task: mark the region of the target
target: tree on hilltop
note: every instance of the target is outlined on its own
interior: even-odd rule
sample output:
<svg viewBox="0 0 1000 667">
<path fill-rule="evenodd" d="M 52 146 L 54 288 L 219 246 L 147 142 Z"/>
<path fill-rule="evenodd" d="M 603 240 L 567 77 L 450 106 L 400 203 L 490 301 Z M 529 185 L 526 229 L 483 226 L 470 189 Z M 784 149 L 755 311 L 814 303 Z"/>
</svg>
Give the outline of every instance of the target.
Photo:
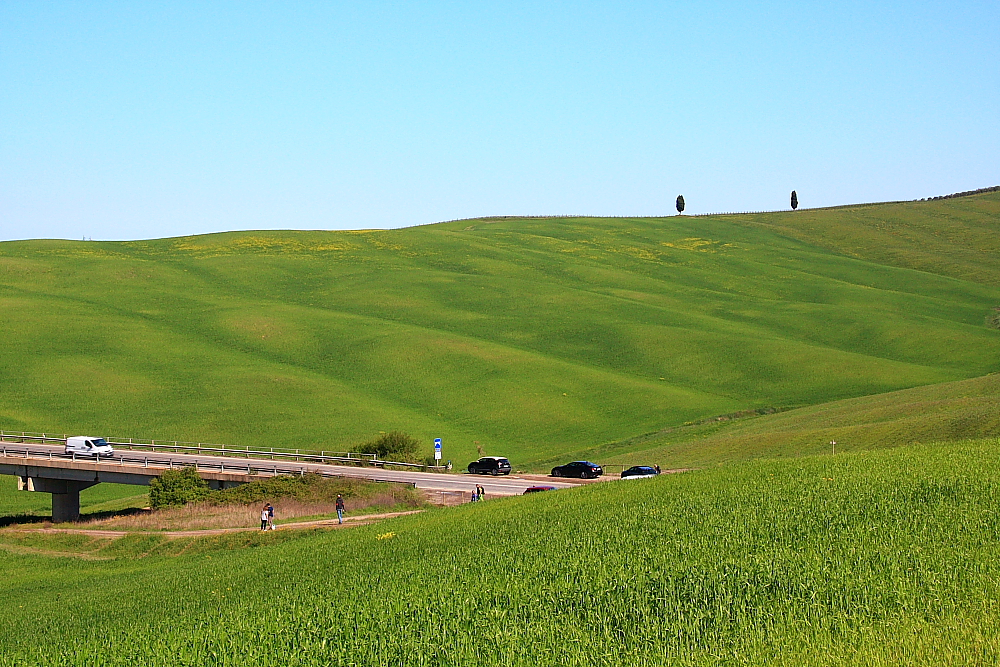
<svg viewBox="0 0 1000 667">
<path fill-rule="evenodd" d="M 676 207 L 678 214 L 682 214 L 685 208 L 685 201 L 683 195 L 678 195 L 676 202 Z"/>
<path fill-rule="evenodd" d="M 791 193 L 791 199 L 790 203 L 793 210 L 797 209 L 798 204 L 798 200 L 796 191 L 793 190 Z"/>
</svg>

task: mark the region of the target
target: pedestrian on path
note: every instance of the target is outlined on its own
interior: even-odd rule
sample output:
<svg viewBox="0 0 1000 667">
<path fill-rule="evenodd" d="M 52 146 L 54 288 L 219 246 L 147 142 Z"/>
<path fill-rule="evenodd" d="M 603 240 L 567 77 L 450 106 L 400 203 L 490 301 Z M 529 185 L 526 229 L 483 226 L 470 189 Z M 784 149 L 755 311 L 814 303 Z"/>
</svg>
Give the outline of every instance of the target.
<svg viewBox="0 0 1000 667">
<path fill-rule="evenodd" d="M 268 506 L 266 505 L 262 508 L 260 517 L 261 521 L 261 526 L 260 530 L 264 531 L 267 529 L 268 521 Z"/>
<path fill-rule="evenodd" d="M 477 492 L 478 500 L 481 501 L 485 500 L 485 489 L 481 485 L 477 484 Z"/>
<path fill-rule="evenodd" d="M 473 490 L 471 494 L 471 502 L 474 502 L 473 503 L 478 501 L 478 484 L 476 488 L 476 489 Z"/>
<path fill-rule="evenodd" d="M 345 505 L 344 500 L 341 494 L 338 494 L 336 502 L 336 509 L 338 517 L 339 524 L 343 524 L 343 516 L 345 509 Z"/>
<path fill-rule="evenodd" d="M 274 519 L 274 512 L 275 514 L 274 507 L 270 504 L 267 505 L 268 515 L 268 530 L 275 530 Z"/>
</svg>

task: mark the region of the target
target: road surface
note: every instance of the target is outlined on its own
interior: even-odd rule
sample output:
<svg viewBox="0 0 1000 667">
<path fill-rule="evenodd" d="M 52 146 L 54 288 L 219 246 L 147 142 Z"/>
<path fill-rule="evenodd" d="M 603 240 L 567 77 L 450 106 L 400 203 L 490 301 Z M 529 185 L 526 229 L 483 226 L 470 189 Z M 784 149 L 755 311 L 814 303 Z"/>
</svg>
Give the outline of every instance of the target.
<svg viewBox="0 0 1000 667">
<path fill-rule="evenodd" d="M 154 452 L 134 450 L 120 450 L 119 453 L 127 457 L 139 456 L 148 460 L 150 466 L 166 466 L 169 460 L 175 466 L 201 464 L 208 466 L 224 463 L 228 466 L 238 463 L 266 472 L 276 464 L 283 469 L 293 469 L 305 472 L 321 472 L 329 475 L 414 484 L 416 488 L 432 491 L 472 493 L 478 483 L 484 488 L 487 495 L 520 495 L 530 486 L 546 485 L 558 488 L 570 488 L 579 485 L 573 482 L 550 480 L 540 481 L 536 475 L 524 478 L 515 475 L 503 476 L 475 475 L 459 473 L 438 473 L 387 469 L 371 467 L 330 465 L 259 458 Z M 27 450 L 41 454 L 51 452 L 61 455 L 64 451 L 64 445 L 55 445 L 8 443 L 0 443 L 12 449 Z M 78 456 L 76 460 L 78 464 L 86 459 Z M 101 459 L 113 463 L 114 459 Z"/>
</svg>

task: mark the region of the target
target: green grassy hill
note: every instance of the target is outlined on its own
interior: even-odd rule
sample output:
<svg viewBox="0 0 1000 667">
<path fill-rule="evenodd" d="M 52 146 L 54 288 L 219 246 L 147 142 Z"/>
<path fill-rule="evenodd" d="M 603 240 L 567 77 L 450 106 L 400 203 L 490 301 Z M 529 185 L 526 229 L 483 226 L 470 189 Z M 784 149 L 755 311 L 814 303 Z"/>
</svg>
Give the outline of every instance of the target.
<svg viewBox="0 0 1000 667">
<path fill-rule="evenodd" d="M 526 465 L 593 445 L 738 410 L 802 406 L 985 375 L 998 369 L 1000 332 L 986 322 L 1000 303 L 1000 196 L 995 193 L 951 200 L 750 216 L 470 220 L 390 231 L 346 232 L 248 232 L 125 243 L 40 241 L 0 243 L 0 428 L 340 449 L 392 428 L 445 439 L 446 457 L 463 464 L 480 447 Z"/>
<path fill-rule="evenodd" d="M 159 536 L 138 534 L 115 541 L 95 536 L 0 533 L 0 564 L 5 574 L 5 631 L 0 636 L 0 665 L 282 665 L 782 665 L 790 666 L 995 665 L 1000 658 L 1000 563 L 997 500 L 1000 489 L 1000 442 L 996 440 L 745 463 L 647 480 L 617 482 L 456 507 L 352 529 L 309 534 L 285 532 L 168 541 Z"/>
<path fill-rule="evenodd" d="M 833 452 L 832 441 L 838 452 L 878 449 L 931 442 L 953 441 L 994 436 L 1000 432 L 1000 373 L 984 377 L 915 388 L 822 404 L 766 415 L 727 415 L 679 427 L 669 428 L 620 441 L 587 448 L 571 453 L 574 457 L 627 465 L 656 463 L 665 468 L 701 467 L 755 458 L 790 457 Z M 541 467 L 558 459 L 540 462 Z"/>
</svg>

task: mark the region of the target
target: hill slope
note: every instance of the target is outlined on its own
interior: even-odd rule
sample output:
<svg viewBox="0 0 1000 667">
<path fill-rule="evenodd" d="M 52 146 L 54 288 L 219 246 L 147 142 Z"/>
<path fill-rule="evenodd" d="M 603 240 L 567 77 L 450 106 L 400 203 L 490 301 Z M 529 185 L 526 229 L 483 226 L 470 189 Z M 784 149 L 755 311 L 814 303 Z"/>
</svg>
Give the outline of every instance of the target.
<svg viewBox="0 0 1000 667">
<path fill-rule="evenodd" d="M 1000 431 L 1000 373 L 984 377 L 913 388 L 882 394 L 843 400 L 760 416 L 735 414 L 650 433 L 569 453 L 574 457 L 596 460 L 609 464 L 658 464 L 665 468 L 701 467 L 742 460 L 832 453 L 831 441 L 835 441 L 837 452 L 862 451 L 931 442 L 943 442 L 996 436 Z M 564 456 L 538 463 L 535 467 L 547 467 Z"/>
<path fill-rule="evenodd" d="M 750 408 L 798 406 L 983 375 L 996 369 L 1000 353 L 1000 332 L 985 323 L 1000 301 L 998 252 L 974 245 L 998 230 L 998 194 L 951 200 L 867 207 L 862 253 L 844 226 L 857 225 L 855 209 L 715 217 L 648 219 L 486 219 L 371 232 L 251 232 L 129 243 L 42 241 L 0 243 L 0 428 L 83 432 L 258 445 L 275 444 L 338 449 L 393 427 L 446 442 L 446 457 L 464 462 L 478 443 L 488 452 L 536 459 L 709 416 Z M 921 230 L 939 226 L 947 244 L 895 233 L 912 219 Z"/>
<path fill-rule="evenodd" d="M 921 446 L 878 452 L 747 463 L 649 480 L 620 482 L 461 506 L 359 528 L 301 536 L 285 532 L 170 541 L 142 533 L 113 542 L 90 536 L 46 536 L 0 531 L 0 558 L 9 604 L 0 641 L 0 665 L 122 665 L 541 665 L 993 665 L 1000 657 L 998 522 L 996 500 L 1000 482 L 999 442 L 994 440 L 941 447 Z"/>
</svg>

